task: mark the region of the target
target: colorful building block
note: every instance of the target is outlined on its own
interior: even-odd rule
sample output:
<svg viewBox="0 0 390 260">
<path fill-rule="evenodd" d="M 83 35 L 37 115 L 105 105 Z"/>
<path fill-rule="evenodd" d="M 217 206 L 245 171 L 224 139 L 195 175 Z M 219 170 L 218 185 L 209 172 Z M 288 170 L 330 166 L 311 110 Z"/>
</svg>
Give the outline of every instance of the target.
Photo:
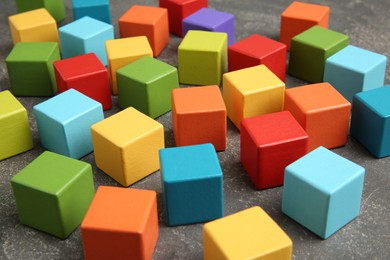
<svg viewBox="0 0 390 260">
<path fill-rule="evenodd" d="M 74 19 L 75 20 L 79 19 L 85 16 L 88 16 L 106 23 L 111 24 L 110 7 L 110 5 L 109 0 L 72 0 L 72 7 Z"/>
<path fill-rule="evenodd" d="M 78 159 L 92 152 L 93 148 L 90 130 L 91 125 L 104 119 L 102 105 L 98 102 L 73 89 L 70 89 L 62 93 L 33 107 L 35 117 L 42 146 L 51 151 L 73 158 Z"/>
<path fill-rule="evenodd" d="M 0 142 L 0 160 L 2 160 L 20 153 L 30 150 L 33 146 L 32 138 L 29 124 L 28 120 L 27 111 L 23 106 L 8 90 L 0 91 L 0 131 L 1 135 Z"/>
<path fill-rule="evenodd" d="M 327 59 L 325 64 L 324 81 L 328 82 L 338 90 L 348 101 L 352 102 L 353 97 L 356 93 L 372 89 L 383 86 L 385 77 L 387 59 L 386 56 L 369 51 L 355 46 L 349 45 Z"/>
<path fill-rule="evenodd" d="M 199 85 L 219 85 L 223 74 L 227 71 L 227 33 L 208 32 L 204 31 L 190 30 L 183 39 L 178 48 L 178 59 L 179 81 L 184 84 Z"/>
<path fill-rule="evenodd" d="M 320 237 L 326 239 L 359 215 L 361 201 L 364 182 L 365 169 L 351 161 L 348 160 L 323 147 L 318 148 L 286 167 L 284 181 L 282 200 L 282 211 L 287 215 Z"/>
<path fill-rule="evenodd" d="M 234 44 L 234 38 L 235 34 L 234 29 L 234 15 L 232 14 L 208 8 L 202 8 L 187 17 L 183 19 L 183 36 L 190 30 L 201 30 L 213 32 L 222 32 L 227 33 L 228 37 L 228 45 Z"/>
<path fill-rule="evenodd" d="M 58 44 L 55 42 L 18 42 L 14 47 L 6 59 L 6 64 L 11 85 L 10 89 L 13 94 L 17 96 L 52 96 L 57 93 L 57 89 L 53 66 L 54 62 L 61 59 Z"/>
<path fill-rule="evenodd" d="M 284 170 L 286 166 L 297 160 L 308 152 L 308 136 L 306 132 L 291 114 L 288 110 L 244 119 L 241 122 L 240 147 L 240 152 L 241 162 L 253 183 L 257 189 L 264 189 L 283 185 Z"/>
<path fill-rule="evenodd" d="M 59 43 L 59 39 L 56 21 L 53 18 L 46 9 L 41 8 L 35 10 L 29 11 L 14 15 L 8 17 L 12 39 L 14 44 L 18 42 L 55 42 Z"/>
<path fill-rule="evenodd" d="M 181 146 L 208 143 L 212 143 L 217 151 L 222 151 L 226 149 L 227 115 L 226 108 L 219 88 L 216 84 L 211 86 L 207 86 L 175 89 L 172 92 L 172 118 L 173 130 L 176 146 Z"/>
<path fill-rule="evenodd" d="M 132 37 L 110 40 L 106 40 L 106 49 L 108 62 L 108 66 L 111 76 L 112 90 L 115 95 L 118 93 L 117 86 L 116 71 L 121 68 L 133 62 L 142 57 L 147 56 L 153 57 L 153 52 L 147 39 L 146 36 L 138 36 L 136 37 Z"/>
<path fill-rule="evenodd" d="M 256 34 L 254 34 L 246 38 L 229 46 L 228 49 L 228 65 L 229 71 L 233 71 L 237 70 L 262 64 L 266 65 L 279 79 L 285 82 L 286 78 L 286 45 L 266 37 Z"/>
<path fill-rule="evenodd" d="M 183 37 L 183 29 L 182 20 L 193 13 L 204 7 L 207 8 L 208 6 L 208 0 L 159 0 L 159 6 L 168 10 L 169 29 L 171 33 L 175 34 L 176 36 Z"/>
<path fill-rule="evenodd" d="M 57 83 L 58 93 L 61 93 L 72 88 L 101 103 L 104 110 L 110 109 L 112 106 L 109 77 L 107 69 L 105 67 L 94 53 L 90 53 L 57 61 L 53 63 Z"/>
<path fill-rule="evenodd" d="M 294 37 L 291 41 L 290 57 L 289 62 L 288 73 L 291 75 L 306 81 L 313 83 L 323 82 L 323 78 L 326 59 L 333 55 L 348 45 L 349 38 L 347 35 L 319 26 L 314 26 L 309 29 Z"/>
<path fill-rule="evenodd" d="M 223 96 L 227 109 L 227 115 L 239 130 L 241 119 L 275 112 L 279 112 L 283 110 L 284 95 L 285 89 L 285 84 L 263 64 L 227 73 L 223 74 Z"/>
<path fill-rule="evenodd" d="M 161 178 L 162 184 L 164 206 L 167 218 L 167 222 L 169 226 L 173 226 L 203 222 L 223 217 L 224 213 L 223 184 L 223 176 L 216 152 L 212 144 L 200 144 L 200 145 L 176 147 L 163 149 L 160 150 Z"/>
<path fill-rule="evenodd" d="M 173 66 L 148 56 L 140 58 L 136 61 L 117 70 L 118 98 L 118 103 L 121 108 L 133 107 L 143 113 L 153 118 L 155 118 L 171 110 L 172 105 L 171 98 L 171 91 L 179 86 L 177 69 Z"/>
<path fill-rule="evenodd" d="M 65 25 L 59 28 L 59 34 L 62 50 L 62 57 L 67 58 L 89 53 L 91 52 L 95 53 L 104 65 L 107 66 L 107 56 L 105 48 L 105 41 L 114 39 L 114 30 L 112 25 L 108 24 L 87 16 L 84 17 Z"/>
<path fill-rule="evenodd" d="M 96 165 L 104 172 L 111 177 L 124 186 L 128 186 L 149 175 L 156 171 L 160 168 L 158 150 L 164 147 L 164 130 L 161 124 L 133 108 L 127 108 L 104 120 L 96 124 L 91 127 L 93 146 Z"/>
<path fill-rule="evenodd" d="M 280 34 L 280 41 L 287 45 L 288 51 L 290 48 L 291 39 L 297 35 L 316 25 L 326 28 L 328 28 L 329 19 L 330 13 L 330 8 L 327 6 L 302 2 L 294 1 L 285 9 L 281 15 Z"/>
<path fill-rule="evenodd" d="M 238 212 L 220 219 L 207 223 L 203 227 L 204 257 L 205 260 L 223 259 L 273 259 L 288 260 L 292 258 L 292 241 L 288 236 L 268 214 L 264 210 L 257 206 Z"/>
<path fill-rule="evenodd" d="M 20 13 L 36 9 L 45 8 L 55 20 L 56 22 L 60 22 L 64 19 L 66 14 L 65 10 L 64 1 L 62 0 L 52 1 L 54 0 L 15 0 L 16 8 L 18 13 Z"/>
<path fill-rule="evenodd" d="M 159 231 L 158 222 L 157 200 L 155 191 L 104 186 L 100 186 L 97 191 L 81 225 L 81 232 L 85 259 L 152 259 L 153 254 L 158 238 Z"/>
<path fill-rule="evenodd" d="M 167 9 L 163 8 L 148 6 L 134 5 L 129 9 L 120 17 L 118 21 L 120 36 L 122 38 L 138 36 L 145 36 L 147 37 L 153 52 L 154 57 L 157 57 L 166 46 L 168 45 L 170 36 L 169 33 L 168 14 Z"/>
<path fill-rule="evenodd" d="M 45 151 L 12 178 L 11 183 L 18 213 L 20 221 L 23 224 L 48 233 L 63 239 L 69 236 L 81 223 L 94 196 L 94 186 L 91 165 L 85 162 L 77 160 L 47 151 Z"/>
</svg>

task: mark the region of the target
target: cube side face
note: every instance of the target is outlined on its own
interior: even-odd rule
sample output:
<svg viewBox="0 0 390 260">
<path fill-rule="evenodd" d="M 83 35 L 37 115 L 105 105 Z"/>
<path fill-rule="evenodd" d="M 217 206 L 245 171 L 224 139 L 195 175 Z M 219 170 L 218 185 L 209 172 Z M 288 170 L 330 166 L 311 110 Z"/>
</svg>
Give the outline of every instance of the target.
<svg viewBox="0 0 390 260">
<path fill-rule="evenodd" d="M 102 63 L 106 66 L 108 65 L 106 50 L 105 45 L 105 41 L 114 39 L 114 31 L 112 26 L 110 25 L 109 27 L 103 28 L 99 32 L 99 33 L 95 35 L 88 39 L 84 39 L 84 53 L 88 53 L 92 52 L 95 53 Z"/>
<path fill-rule="evenodd" d="M 168 11 L 164 10 L 161 14 L 159 18 L 154 25 L 153 32 L 153 40 L 154 44 L 152 46 L 154 57 L 157 57 L 164 49 L 168 44 L 170 39 L 169 28 L 168 15 Z"/>
<path fill-rule="evenodd" d="M 289 17 L 287 17 L 282 14 L 281 19 L 280 38 L 280 42 L 285 43 L 287 47 L 287 51 L 291 49 L 291 39 L 297 35 L 303 32 L 311 27 L 318 24 L 314 21 L 305 20 L 301 20 Z"/>
<path fill-rule="evenodd" d="M 306 118 L 307 120 L 306 114 L 299 105 L 295 97 L 295 94 L 290 92 L 288 88 L 285 92 L 284 107 L 284 111 L 289 111 L 294 117 L 301 126 L 306 130 Z"/>
<path fill-rule="evenodd" d="M 241 163 L 248 174 L 253 183 L 254 183 L 255 187 L 259 187 L 259 150 L 257 146 L 248 131 L 249 131 L 248 127 L 245 120 L 241 121 L 240 144 L 240 157 Z"/>
<path fill-rule="evenodd" d="M 286 47 L 282 47 L 273 53 L 267 56 L 262 59 L 262 64 L 266 65 L 280 80 L 284 82 L 286 81 L 286 66 L 287 68 L 286 61 L 286 56 L 287 50 L 286 52 Z"/>
<path fill-rule="evenodd" d="M 237 128 L 240 129 L 240 123 L 244 116 L 244 98 L 243 93 L 242 93 L 235 87 L 233 82 L 225 75 L 223 77 L 223 98 L 226 105 L 227 113 L 227 115 Z"/>
<path fill-rule="evenodd" d="M 59 36 L 61 45 L 61 49 L 62 57 L 63 59 L 77 56 L 82 55 L 87 53 L 85 49 L 83 39 L 69 33 L 69 32 L 62 30 L 62 26 L 60 29 L 59 27 Z"/>
<path fill-rule="evenodd" d="M 65 17 L 66 15 L 64 3 L 63 1 L 56 1 L 44 0 L 44 7 L 46 8 L 56 21 L 57 22 L 58 22 L 62 21 Z"/>
<path fill-rule="evenodd" d="M 145 228 L 145 229 L 141 236 L 141 239 L 143 259 L 152 259 L 153 254 L 158 240 L 159 228 L 158 223 L 158 219 L 157 200 L 155 199 L 152 204 L 151 207 Z"/>
<path fill-rule="evenodd" d="M 79 6 L 77 7 L 73 6 L 73 11 L 74 19 L 76 20 L 81 18 L 85 16 L 88 16 L 106 23 L 111 24 L 111 20 L 110 9 L 108 4 L 98 4 L 100 5 L 83 6 Z"/>
<path fill-rule="evenodd" d="M 145 83 L 137 81 L 132 78 L 124 71 L 118 70 L 116 74 L 118 94 L 118 100 L 119 106 L 123 109 L 129 107 L 133 107 L 141 112 L 146 114 L 150 114 L 149 108 L 147 102 L 148 97 L 147 96 L 147 87 Z"/>
<path fill-rule="evenodd" d="M 261 60 L 257 57 L 253 57 L 250 55 L 246 54 L 242 52 L 241 53 L 239 49 L 230 48 L 229 46 L 228 51 L 228 70 L 229 72 L 254 66 L 259 65 L 261 64 Z"/>
<path fill-rule="evenodd" d="M 387 58 L 383 57 L 381 58 L 384 58 L 380 60 L 377 65 L 373 68 L 365 75 L 363 87 L 363 91 L 374 89 L 379 87 L 383 87 L 386 73 L 386 68 Z"/>
<path fill-rule="evenodd" d="M 59 37 L 56 24 L 53 19 L 53 23 L 47 24 L 38 25 L 34 27 L 30 28 L 22 29 L 19 31 L 20 41 L 23 42 L 59 42 Z"/>
</svg>

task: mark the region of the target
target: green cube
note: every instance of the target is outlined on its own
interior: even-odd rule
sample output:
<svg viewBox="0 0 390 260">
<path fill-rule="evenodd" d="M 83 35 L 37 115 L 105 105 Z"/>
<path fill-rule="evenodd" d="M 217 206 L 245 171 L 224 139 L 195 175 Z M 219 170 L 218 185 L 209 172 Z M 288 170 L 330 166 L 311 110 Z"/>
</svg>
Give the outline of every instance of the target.
<svg viewBox="0 0 390 260">
<path fill-rule="evenodd" d="M 52 42 L 17 42 L 14 47 L 6 59 L 6 63 L 11 85 L 10 91 L 16 96 L 53 96 L 57 91 L 55 76 L 53 66 L 53 62 L 60 59 L 60 53 L 58 43 Z"/>
<path fill-rule="evenodd" d="M 64 239 L 74 230 L 80 225 L 93 198 L 94 194 L 94 186 L 92 174 L 92 168 L 90 164 L 51 152 L 46 151 L 29 164 L 11 179 L 12 186 L 20 221 L 26 225 Z"/>
<path fill-rule="evenodd" d="M 118 98 L 119 106 L 123 109 L 129 107 L 133 107 L 152 118 L 155 118 L 171 110 L 171 90 L 179 87 L 177 68 L 148 56 L 138 59 L 138 60 L 123 67 L 116 72 L 118 91 Z"/>
<path fill-rule="evenodd" d="M 49 13 L 53 16 L 57 23 L 64 19 L 66 14 L 65 11 L 64 1 L 62 0 L 15 0 L 16 4 L 17 12 L 19 13 L 28 11 L 36 9 L 43 8 L 47 9 Z"/>
<path fill-rule="evenodd" d="M 289 66 L 288 73 L 291 75 L 309 82 L 316 83 L 323 82 L 323 78 L 326 59 L 339 51 L 348 45 L 349 38 L 347 35 L 318 26 L 314 26 L 292 38 L 291 42 Z"/>
</svg>

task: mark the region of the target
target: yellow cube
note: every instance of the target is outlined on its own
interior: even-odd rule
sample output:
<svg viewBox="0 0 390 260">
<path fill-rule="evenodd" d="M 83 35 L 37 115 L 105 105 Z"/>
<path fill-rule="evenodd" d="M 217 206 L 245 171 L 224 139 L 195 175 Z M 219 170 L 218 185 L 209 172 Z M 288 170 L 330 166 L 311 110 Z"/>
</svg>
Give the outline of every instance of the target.
<svg viewBox="0 0 390 260">
<path fill-rule="evenodd" d="M 205 224 L 203 228 L 204 250 L 204 260 L 235 259 L 255 259 L 270 260 L 277 259 L 282 260 L 287 259 L 291 259 L 292 255 L 292 241 L 284 231 L 271 219 L 267 213 L 263 211 L 260 207 L 256 206 L 217 220 Z"/>
<path fill-rule="evenodd" d="M 42 8 L 13 15 L 8 17 L 9 21 L 12 38 L 14 44 L 18 42 L 55 42 L 59 43 L 58 28 L 55 20 L 46 9 Z"/>
<path fill-rule="evenodd" d="M 109 69 L 111 77 L 112 86 L 112 90 L 115 95 L 117 94 L 117 88 L 116 71 L 121 68 L 145 56 L 153 57 L 153 52 L 151 47 L 146 36 L 139 36 L 137 37 L 132 37 L 110 40 L 106 41 L 106 49 Z"/>
<path fill-rule="evenodd" d="M 93 125 L 91 129 L 95 160 L 97 167 L 124 186 L 128 186 L 147 176 L 156 171 L 160 168 L 159 161 L 159 149 L 164 148 L 164 130 L 162 125 L 156 121 L 133 108 L 130 107 Z"/>
<path fill-rule="evenodd" d="M 276 112 L 279 112 L 283 110 L 285 87 L 285 83 L 282 81 L 271 71 L 264 65 L 260 65 L 251 67 L 223 74 L 223 96 L 227 109 L 227 114 L 231 121 L 240 129 L 240 123 L 242 119 L 255 116 Z"/>
</svg>

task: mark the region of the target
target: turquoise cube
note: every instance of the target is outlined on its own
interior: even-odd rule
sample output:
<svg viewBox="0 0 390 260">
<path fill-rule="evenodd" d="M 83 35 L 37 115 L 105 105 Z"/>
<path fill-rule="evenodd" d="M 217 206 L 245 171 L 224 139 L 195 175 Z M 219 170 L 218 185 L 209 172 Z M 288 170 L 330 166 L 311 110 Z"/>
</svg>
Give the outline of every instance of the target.
<svg viewBox="0 0 390 260">
<path fill-rule="evenodd" d="M 74 20 L 80 19 L 81 18 L 85 16 L 88 16 L 106 23 L 111 24 L 110 9 L 110 5 L 109 0 L 72 0 L 72 4 Z"/>
<path fill-rule="evenodd" d="M 286 167 L 285 171 L 283 192 L 282 199 L 282 211 L 287 215 L 310 230 L 321 238 L 326 239 L 359 215 L 364 182 L 365 169 L 354 163 L 323 147 L 319 147 L 303 157 Z"/>
<path fill-rule="evenodd" d="M 161 149 L 159 153 L 160 157 L 162 180 L 163 200 L 167 218 L 168 225 L 173 226 L 203 222 L 223 217 L 224 213 L 223 184 L 223 176 L 216 152 L 212 144 L 200 144 L 202 145 L 186 146 Z"/>
<path fill-rule="evenodd" d="M 91 52 L 95 53 L 104 65 L 107 66 L 107 58 L 105 46 L 105 41 L 108 40 L 114 39 L 114 30 L 112 25 L 87 16 L 86 16 L 59 28 L 59 35 L 63 58 L 67 58 L 89 53 Z"/>
<path fill-rule="evenodd" d="M 327 59 L 325 64 L 324 79 L 325 82 L 329 82 L 333 86 L 350 102 L 352 102 L 353 97 L 356 93 L 380 87 L 384 85 L 387 58 L 383 55 L 372 52 L 355 46 L 349 45 L 332 56 Z"/>
<path fill-rule="evenodd" d="M 94 124 L 104 119 L 102 104 L 73 89 L 70 89 L 52 98 L 37 105 L 33 109 L 42 146 L 49 150 L 69 157 L 78 159 L 93 151 L 92 138 L 91 139 L 90 127 Z"/>
</svg>

